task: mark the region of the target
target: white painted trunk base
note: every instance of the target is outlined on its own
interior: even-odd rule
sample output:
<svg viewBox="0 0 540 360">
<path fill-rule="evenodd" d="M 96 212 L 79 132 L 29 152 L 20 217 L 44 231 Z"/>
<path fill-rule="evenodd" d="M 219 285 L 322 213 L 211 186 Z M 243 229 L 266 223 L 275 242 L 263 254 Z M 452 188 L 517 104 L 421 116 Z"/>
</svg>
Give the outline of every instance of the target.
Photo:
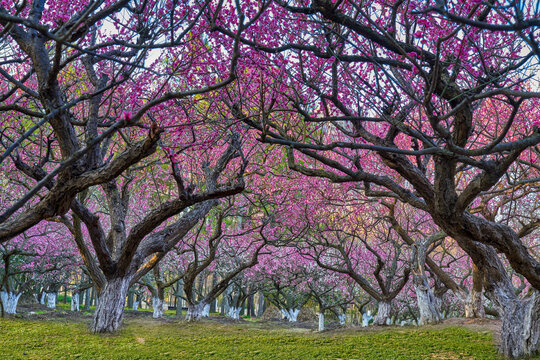
<svg viewBox="0 0 540 360">
<path fill-rule="evenodd" d="M 56 304 L 57 294 L 55 293 L 48 293 L 47 296 L 47 307 L 53 309 L 57 308 L 56 307 Z"/>
<path fill-rule="evenodd" d="M 325 327 L 325 320 L 324 313 L 318 313 L 318 331 L 320 332 L 324 331 Z"/>
<path fill-rule="evenodd" d="M 195 305 L 188 305 L 188 309 L 186 315 L 186 321 L 195 321 L 199 320 L 203 317 L 205 316 L 205 307 L 206 309 L 207 305 L 209 310 L 209 305 L 203 302 L 200 303 Z"/>
<path fill-rule="evenodd" d="M 71 311 L 79 312 L 79 293 L 73 293 L 71 299 Z"/>
<path fill-rule="evenodd" d="M 164 301 L 158 297 L 153 297 L 152 301 L 153 313 L 153 318 L 162 318 L 163 316 Z"/>
<path fill-rule="evenodd" d="M 1 291 L 0 294 L 4 308 L 4 311 L 8 314 L 16 314 L 16 310 L 18 302 L 19 299 L 22 293 L 16 294 L 12 292 Z"/>
</svg>

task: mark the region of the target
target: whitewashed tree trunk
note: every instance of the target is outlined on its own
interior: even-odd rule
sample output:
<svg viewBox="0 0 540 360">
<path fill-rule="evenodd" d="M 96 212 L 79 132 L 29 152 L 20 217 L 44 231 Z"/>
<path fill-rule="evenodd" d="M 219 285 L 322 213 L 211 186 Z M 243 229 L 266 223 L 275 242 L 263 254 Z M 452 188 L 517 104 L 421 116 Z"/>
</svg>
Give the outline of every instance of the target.
<svg viewBox="0 0 540 360">
<path fill-rule="evenodd" d="M 99 299 L 94 316 L 92 327 L 92 331 L 95 333 L 101 333 L 114 332 L 120 327 L 123 318 L 125 301 L 131 280 L 127 277 L 109 279 L 99 294 Z"/>
<path fill-rule="evenodd" d="M 22 294 L 23 293 L 16 294 L 12 292 L 1 291 L 0 294 L 4 308 L 4 311 L 8 314 L 16 314 L 16 310 L 18 302 L 19 299 Z"/>
<path fill-rule="evenodd" d="M 297 322 L 298 315 L 300 311 L 300 309 L 289 309 L 288 314 L 290 315 L 288 316 L 289 322 Z"/>
<path fill-rule="evenodd" d="M 503 308 L 499 308 L 499 313 L 502 313 L 501 341 L 499 349 L 500 353 L 506 357 L 515 358 L 534 355 L 540 350 L 540 291 L 533 291 L 532 295 L 524 299 L 518 299 L 508 300 Z"/>
<path fill-rule="evenodd" d="M 132 309 L 133 311 L 137 311 L 138 309 L 139 301 L 135 300 L 134 299 Z"/>
<path fill-rule="evenodd" d="M 346 319 L 346 314 L 340 314 L 338 317 L 340 325 L 343 326 L 345 325 Z"/>
<path fill-rule="evenodd" d="M 163 317 L 163 313 L 164 301 L 158 297 L 153 297 L 152 301 L 153 313 L 153 318 L 161 318 Z"/>
<path fill-rule="evenodd" d="M 385 325 L 386 323 L 386 319 L 390 317 L 391 309 L 391 302 L 382 301 L 378 303 L 378 310 L 373 323 L 375 325 Z"/>
<path fill-rule="evenodd" d="M 282 320 L 289 319 L 289 314 L 287 310 L 285 309 L 280 309 L 282 316 Z"/>
<path fill-rule="evenodd" d="M 77 292 L 75 293 L 73 293 L 71 299 L 71 311 L 79 312 L 79 293 Z"/>
<path fill-rule="evenodd" d="M 323 312 L 319 312 L 318 315 L 318 331 L 320 332 L 324 331 L 325 327 L 325 319 L 324 314 Z"/>
<path fill-rule="evenodd" d="M 203 316 L 204 312 L 204 308 L 208 305 L 204 302 L 200 302 L 200 303 L 194 305 L 188 304 L 188 307 L 186 315 L 186 321 L 195 321 L 200 320 Z"/>
<path fill-rule="evenodd" d="M 434 294 L 429 285 L 425 276 L 417 276 L 415 275 L 413 280 L 420 316 L 419 325 L 434 324 L 441 322 L 441 315 L 438 309 L 437 299 Z"/>
<path fill-rule="evenodd" d="M 45 292 L 43 292 L 41 296 L 40 303 L 41 305 L 45 305 L 46 301 L 47 293 Z"/>
<path fill-rule="evenodd" d="M 366 327 L 369 326 L 369 323 L 373 318 L 370 311 L 367 311 L 369 312 L 363 314 L 362 317 L 362 327 Z"/>
<path fill-rule="evenodd" d="M 210 313 L 210 309 L 211 305 L 210 304 L 206 304 L 203 309 L 202 313 L 202 317 L 209 317 Z"/>
<path fill-rule="evenodd" d="M 239 320 L 240 318 L 240 313 L 242 309 L 241 307 L 232 307 L 232 305 L 229 309 L 229 317 L 230 317 L 235 320 Z"/>
<path fill-rule="evenodd" d="M 55 293 L 48 293 L 47 296 L 47 307 L 53 309 L 57 308 L 56 307 L 56 304 L 57 294 Z"/>
</svg>

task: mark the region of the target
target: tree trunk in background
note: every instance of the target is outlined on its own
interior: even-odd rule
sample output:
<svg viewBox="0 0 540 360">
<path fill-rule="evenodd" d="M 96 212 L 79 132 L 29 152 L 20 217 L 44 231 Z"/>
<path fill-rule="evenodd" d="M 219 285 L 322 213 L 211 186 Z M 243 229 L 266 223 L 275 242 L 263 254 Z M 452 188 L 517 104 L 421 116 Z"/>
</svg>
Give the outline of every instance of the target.
<svg viewBox="0 0 540 360">
<path fill-rule="evenodd" d="M 92 331 L 95 333 L 104 333 L 115 332 L 120 326 L 122 322 L 126 297 L 129 289 L 130 279 L 129 277 L 121 277 L 108 280 L 101 292 L 94 316 L 92 327 Z"/>
<path fill-rule="evenodd" d="M 481 318 L 485 317 L 485 312 L 483 304 L 483 277 L 482 273 L 474 263 L 473 264 L 472 268 L 473 284 L 472 289 L 464 301 L 465 315 L 466 318 Z"/>
<path fill-rule="evenodd" d="M 55 309 L 56 308 L 57 292 L 47 293 L 47 307 L 53 309 Z"/>
<path fill-rule="evenodd" d="M 90 308 L 90 289 L 86 289 L 84 295 L 84 308 L 85 310 L 89 310 Z"/>
<path fill-rule="evenodd" d="M 183 304 L 182 297 L 181 297 L 184 291 L 183 286 L 183 281 L 181 278 L 177 283 L 177 288 L 176 295 L 177 301 L 176 316 L 179 317 L 182 315 L 182 306 Z"/>
<path fill-rule="evenodd" d="M 391 309 L 391 303 L 386 301 L 380 301 L 378 304 L 378 310 L 373 323 L 375 325 L 386 325 L 386 320 L 390 317 Z"/>
<path fill-rule="evenodd" d="M 75 292 L 72 294 L 71 301 L 71 311 L 79 312 L 79 292 Z"/>
</svg>

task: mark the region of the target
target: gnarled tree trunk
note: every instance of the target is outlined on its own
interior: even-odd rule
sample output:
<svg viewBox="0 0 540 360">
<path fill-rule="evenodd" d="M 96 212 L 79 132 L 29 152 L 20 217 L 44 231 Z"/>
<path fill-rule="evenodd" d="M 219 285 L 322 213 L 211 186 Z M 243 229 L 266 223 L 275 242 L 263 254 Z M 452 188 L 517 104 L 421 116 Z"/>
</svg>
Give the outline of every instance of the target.
<svg viewBox="0 0 540 360">
<path fill-rule="evenodd" d="M 130 277 L 116 277 L 108 280 L 99 295 L 99 299 L 94 316 L 92 327 L 92 331 L 95 333 L 101 333 L 114 332 L 120 327 L 123 318 L 125 301 L 130 284 Z"/>
<path fill-rule="evenodd" d="M 532 295 L 524 299 L 511 298 L 505 293 L 499 289 L 495 289 L 490 295 L 494 295 L 495 300 L 499 306 L 503 305 L 503 309 L 499 308 L 499 312 L 502 312 L 502 317 L 501 340 L 499 351 L 504 356 L 512 358 L 516 358 L 524 356 L 530 356 L 536 354 L 540 349 L 540 292 L 534 290 Z"/>
</svg>

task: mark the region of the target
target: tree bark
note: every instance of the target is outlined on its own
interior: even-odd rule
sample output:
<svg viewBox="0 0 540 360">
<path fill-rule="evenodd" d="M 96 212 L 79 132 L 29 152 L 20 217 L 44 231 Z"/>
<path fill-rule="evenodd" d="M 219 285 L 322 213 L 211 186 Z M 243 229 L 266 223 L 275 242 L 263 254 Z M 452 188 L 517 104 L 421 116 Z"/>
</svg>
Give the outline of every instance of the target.
<svg viewBox="0 0 540 360">
<path fill-rule="evenodd" d="M 206 302 L 202 301 L 197 304 L 188 304 L 188 309 L 186 315 L 186 321 L 195 321 L 200 320 L 203 316 L 204 318 L 205 311 L 205 307 L 209 305 Z"/>
<path fill-rule="evenodd" d="M 47 307 L 53 309 L 57 308 L 56 307 L 57 292 L 53 292 L 47 294 Z"/>
<path fill-rule="evenodd" d="M 319 312 L 318 315 L 318 331 L 320 332 L 324 331 L 325 327 L 325 321 L 324 314 L 323 312 Z"/>
<path fill-rule="evenodd" d="M 164 304 L 164 300 L 162 299 L 158 296 L 154 296 L 152 299 L 153 314 L 153 318 L 162 318 L 163 316 L 164 311 L 163 310 Z"/>
<path fill-rule="evenodd" d="M 428 282 L 427 277 L 425 274 L 421 275 L 413 274 L 413 280 L 420 316 L 419 325 L 436 324 L 441 321 L 441 315 L 438 306 L 438 302 Z"/>
<path fill-rule="evenodd" d="M 72 294 L 71 301 L 71 311 L 79 312 L 79 292 L 75 292 Z"/>
<path fill-rule="evenodd" d="M 391 309 L 391 303 L 386 301 L 380 301 L 378 304 L 378 310 L 373 323 L 375 325 L 386 325 L 386 320 L 390 317 Z"/>
<path fill-rule="evenodd" d="M 126 277 L 111 278 L 107 281 L 100 294 L 99 299 L 94 316 L 92 327 L 92 331 L 95 333 L 107 333 L 117 331 L 122 322 L 124 311 L 124 306 L 130 283 L 130 279 Z"/>
<path fill-rule="evenodd" d="M 465 318 L 481 318 L 485 317 L 485 312 L 483 304 L 483 284 L 482 273 L 478 268 L 473 262 L 473 269 L 472 273 L 473 279 L 473 284 L 472 288 L 470 292 L 464 301 L 465 309 Z"/>
<path fill-rule="evenodd" d="M 18 302 L 19 299 L 22 293 L 16 294 L 12 292 L 1 291 L 0 294 L 1 299 L 4 309 L 5 313 L 10 314 L 16 314 L 16 310 Z"/>
<path fill-rule="evenodd" d="M 511 358 L 517 358 L 537 354 L 540 349 L 540 292 L 534 290 L 532 295 L 524 299 L 509 298 L 501 289 L 496 290 L 497 294 L 491 294 L 496 298 L 498 303 L 504 303 L 504 309 L 499 309 L 502 314 L 501 341 L 499 349 L 501 355 Z M 505 298 L 504 302 L 500 300 Z"/>
</svg>

